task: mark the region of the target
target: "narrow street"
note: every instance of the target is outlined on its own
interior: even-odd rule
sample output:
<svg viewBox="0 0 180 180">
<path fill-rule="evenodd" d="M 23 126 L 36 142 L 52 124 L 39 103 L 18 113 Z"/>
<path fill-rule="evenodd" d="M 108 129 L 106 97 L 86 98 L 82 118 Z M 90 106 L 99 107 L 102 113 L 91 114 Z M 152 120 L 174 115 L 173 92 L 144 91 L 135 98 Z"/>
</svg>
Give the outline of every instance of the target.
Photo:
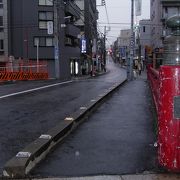
<svg viewBox="0 0 180 180">
<path fill-rule="evenodd" d="M 109 99 L 86 121 L 73 133 L 69 136 L 65 142 L 52 152 L 45 161 L 44 161 L 32 172 L 32 176 L 39 177 L 82 177 L 98 175 L 111 175 L 132 174 L 136 174 L 158 172 L 159 170 L 157 166 L 157 150 L 154 146 L 154 142 L 156 141 L 153 115 L 151 109 L 151 98 L 148 84 L 144 72 L 142 76 L 132 82 L 128 82 L 124 85 Z"/>
<path fill-rule="evenodd" d="M 0 180 L 16 179 L 39 180 L 146 180 L 175 180 L 180 179 L 180 0 L 126 0 L 122 1 L 112 0 L 33 0 L 29 1 L 17 0 L 0 0 L 0 149 Z"/>
<path fill-rule="evenodd" d="M 54 86 L 47 88 L 30 92 L 22 93 L 15 95 L 11 95 L 8 97 L 3 97 L 6 95 L 23 91 L 39 87 L 46 85 L 51 85 L 59 82 L 55 81 L 43 82 L 44 81 L 30 82 L 20 82 L 1 86 L 0 93 L 2 98 L 0 100 L 1 101 L 0 106 L 1 117 L 0 126 L 0 167 L 1 173 L 4 163 L 14 156 L 27 145 L 51 128 L 55 126 L 59 121 L 64 120 L 64 118 L 74 112 L 93 98 L 104 92 L 108 88 L 112 86 L 115 82 L 119 82 L 123 81 L 126 77 L 126 71 L 117 67 L 111 62 L 108 66 L 108 72 L 104 75 L 97 77 L 78 81 L 78 80 L 65 84 Z"/>
</svg>

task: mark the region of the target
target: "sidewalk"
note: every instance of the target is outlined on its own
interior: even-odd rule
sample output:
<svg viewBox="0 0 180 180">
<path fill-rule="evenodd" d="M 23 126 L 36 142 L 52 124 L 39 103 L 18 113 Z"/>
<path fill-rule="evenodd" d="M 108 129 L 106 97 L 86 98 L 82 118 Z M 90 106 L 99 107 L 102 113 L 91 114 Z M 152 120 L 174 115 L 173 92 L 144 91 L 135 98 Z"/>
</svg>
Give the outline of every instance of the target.
<svg viewBox="0 0 180 180">
<path fill-rule="evenodd" d="M 158 169 L 156 148 L 153 145 L 156 140 L 152 110 L 151 98 L 145 72 L 140 76 L 138 76 L 136 80 L 127 83 L 123 86 L 108 100 L 85 122 L 79 127 L 77 131 L 73 133 L 61 147 L 57 148 L 53 154 L 43 163 L 39 169 L 35 170 L 35 174 L 44 174 L 50 177 L 82 177 L 80 178 L 49 178 L 49 180 L 175 180 L 180 178 L 178 175 L 168 174 L 159 174 L 160 170 Z M 94 176 L 97 175 L 103 175 L 105 174 L 109 174 L 120 175 L 118 176 Z M 135 174 L 133 175 L 125 175 L 119 176 L 122 174 Z M 76 156 L 78 151 L 78 157 Z"/>
<path fill-rule="evenodd" d="M 103 179 L 106 180 L 117 179 L 132 180 L 168 179 L 172 180 L 178 176 L 176 175 L 154 175 L 162 172 L 158 169 L 157 158 L 157 149 L 153 146 L 156 139 L 153 116 L 152 111 L 152 107 L 149 87 L 146 79 L 146 75 L 144 72 L 142 76 L 138 76 L 136 80 L 129 82 L 124 85 L 108 100 L 86 121 L 74 132 L 68 137 L 66 141 L 55 150 L 39 167 L 32 172 L 33 176 L 40 175 L 43 177 L 67 177 L 61 180 L 65 180 L 69 177 L 83 177 L 81 178 L 74 178 L 76 180 L 88 180 L 95 179 L 99 180 Z M 125 175 L 128 174 L 135 174 L 132 176 L 103 176 L 93 177 L 97 175 Z"/>
<path fill-rule="evenodd" d="M 179 180 L 180 176 L 171 174 L 172 175 L 164 174 L 151 174 L 147 175 L 132 175 L 116 176 L 95 176 L 91 177 L 71 178 L 51 178 L 43 179 L 44 180 Z M 41 180 L 42 180 L 42 179 L 38 179 Z"/>
</svg>

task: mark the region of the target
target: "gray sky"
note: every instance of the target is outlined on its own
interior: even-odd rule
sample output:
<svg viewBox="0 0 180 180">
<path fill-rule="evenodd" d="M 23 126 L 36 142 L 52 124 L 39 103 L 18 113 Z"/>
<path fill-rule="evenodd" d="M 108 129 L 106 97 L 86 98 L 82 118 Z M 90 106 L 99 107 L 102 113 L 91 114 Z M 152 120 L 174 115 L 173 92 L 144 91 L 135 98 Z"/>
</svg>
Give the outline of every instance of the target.
<svg viewBox="0 0 180 180">
<path fill-rule="evenodd" d="M 107 36 L 109 44 L 110 43 L 112 43 L 120 33 L 120 29 L 126 29 L 130 28 L 131 12 L 131 0 L 105 0 L 108 14 L 109 20 L 110 23 L 121 23 L 119 24 L 110 24 L 111 27 L 111 31 L 110 32 L 109 31 Z M 142 0 L 142 15 L 135 18 L 135 22 L 136 20 L 137 22 L 142 19 L 149 19 L 150 17 L 150 0 Z M 104 6 L 98 6 L 99 15 L 99 19 L 98 21 L 101 32 L 104 32 L 104 26 L 107 24 L 103 24 L 108 22 L 106 14 L 106 10 Z M 97 5 L 101 4 L 101 0 L 97 0 Z M 126 23 L 129 23 L 127 26 Z"/>
</svg>

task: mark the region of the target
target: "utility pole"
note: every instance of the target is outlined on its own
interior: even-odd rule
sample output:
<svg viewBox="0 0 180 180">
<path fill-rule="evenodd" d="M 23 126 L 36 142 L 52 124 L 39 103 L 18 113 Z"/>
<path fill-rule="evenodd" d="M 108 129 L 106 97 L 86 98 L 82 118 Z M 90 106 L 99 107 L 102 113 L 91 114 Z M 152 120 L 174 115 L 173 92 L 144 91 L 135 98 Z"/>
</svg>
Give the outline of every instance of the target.
<svg viewBox="0 0 180 180">
<path fill-rule="evenodd" d="M 59 7 L 58 0 L 54 0 L 54 37 L 55 41 L 54 50 L 55 68 L 55 76 L 58 80 L 60 77 L 60 64 L 59 60 L 60 62 L 59 55 L 60 57 L 59 50 Z"/>
<path fill-rule="evenodd" d="M 128 81 L 134 80 L 133 79 L 133 67 L 134 51 L 134 0 L 131 0 L 131 33 L 130 48 L 130 57 L 127 70 L 127 75 Z"/>
<path fill-rule="evenodd" d="M 104 28 L 104 54 L 103 52 L 104 60 L 104 70 L 106 70 L 106 25 Z"/>
</svg>

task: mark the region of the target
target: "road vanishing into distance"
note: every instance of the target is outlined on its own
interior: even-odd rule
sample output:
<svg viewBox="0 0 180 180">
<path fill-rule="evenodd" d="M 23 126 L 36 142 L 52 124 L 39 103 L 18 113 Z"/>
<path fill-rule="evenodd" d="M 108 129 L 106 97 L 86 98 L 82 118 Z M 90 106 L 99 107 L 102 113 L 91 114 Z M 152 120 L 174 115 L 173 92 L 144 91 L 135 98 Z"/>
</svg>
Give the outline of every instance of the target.
<svg viewBox="0 0 180 180">
<path fill-rule="evenodd" d="M 76 80 L 71 81 L 64 83 L 56 81 L 58 80 L 42 81 L 35 81 L 17 82 L 0 86 L 0 155 L 0 169 L 1 173 L 4 165 L 8 160 L 14 156 L 26 146 L 37 138 L 42 134 L 46 133 L 50 129 L 55 126 L 58 122 L 64 120 L 68 116 L 74 112 L 94 98 L 103 93 L 107 89 L 115 84 L 115 83 L 124 81 L 126 78 L 126 73 L 125 69 L 123 69 L 110 62 L 108 65 L 108 70 L 106 74 L 96 77 L 86 79 Z"/>
</svg>

